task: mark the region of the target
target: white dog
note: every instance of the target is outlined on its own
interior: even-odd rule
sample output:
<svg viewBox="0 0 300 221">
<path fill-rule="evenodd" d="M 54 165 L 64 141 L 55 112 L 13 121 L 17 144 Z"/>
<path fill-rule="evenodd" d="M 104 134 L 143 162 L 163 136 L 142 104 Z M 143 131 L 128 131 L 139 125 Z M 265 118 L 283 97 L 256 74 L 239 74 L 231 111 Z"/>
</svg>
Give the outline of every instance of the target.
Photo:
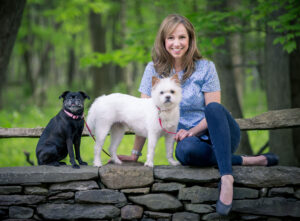
<svg viewBox="0 0 300 221">
<path fill-rule="evenodd" d="M 100 97 L 95 100 L 89 110 L 87 119 L 87 123 L 96 137 L 96 143 L 94 149 L 94 166 L 98 167 L 102 166 L 100 154 L 106 137 L 110 130 L 111 136 L 111 143 L 109 149 L 113 162 L 119 164 L 123 163 L 117 157 L 117 149 L 127 128 L 132 129 L 138 136 L 148 137 L 148 147 L 147 160 L 145 166 L 153 167 L 153 160 L 156 143 L 161 136 L 165 135 L 165 142 L 167 153 L 167 159 L 172 166 L 181 164 L 173 159 L 174 133 L 176 132 L 179 119 L 179 104 L 181 100 L 181 89 L 177 74 L 170 78 L 159 79 L 155 77 L 152 78 L 152 85 L 151 98 L 139 98 L 128 95 L 118 93 Z"/>
</svg>

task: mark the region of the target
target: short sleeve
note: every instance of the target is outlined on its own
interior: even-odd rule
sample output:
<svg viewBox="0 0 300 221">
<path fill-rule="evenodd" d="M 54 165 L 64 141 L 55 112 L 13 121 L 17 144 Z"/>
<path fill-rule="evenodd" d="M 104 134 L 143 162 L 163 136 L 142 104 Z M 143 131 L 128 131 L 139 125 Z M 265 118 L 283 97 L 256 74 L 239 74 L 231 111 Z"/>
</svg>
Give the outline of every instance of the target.
<svg viewBox="0 0 300 221">
<path fill-rule="evenodd" d="M 149 62 L 145 69 L 142 79 L 140 84 L 139 91 L 140 92 L 149 96 L 151 96 L 152 84 L 152 76 L 157 76 L 154 66 L 153 62 Z"/>
<path fill-rule="evenodd" d="M 213 62 L 209 62 L 207 70 L 204 77 L 204 82 L 202 87 L 202 91 L 205 92 L 211 92 L 220 91 L 221 89 L 219 80 L 217 72 L 215 66 Z"/>
</svg>

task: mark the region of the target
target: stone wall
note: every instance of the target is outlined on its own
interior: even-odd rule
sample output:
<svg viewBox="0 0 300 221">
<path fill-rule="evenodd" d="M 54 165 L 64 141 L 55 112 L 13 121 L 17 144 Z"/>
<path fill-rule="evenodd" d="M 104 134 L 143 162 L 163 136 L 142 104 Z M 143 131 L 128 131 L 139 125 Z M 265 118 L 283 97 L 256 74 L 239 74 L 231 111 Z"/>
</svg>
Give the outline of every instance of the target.
<svg viewBox="0 0 300 221">
<path fill-rule="evenodd" d="M 157 220 L 162 221 L 171 220 L 176 221 L 193 220 L 300 220 L 300 168 L 279 166 L 273 167 L 234 167 L 234 176 L 235 180 L 233 209 L 229 217 L 219 217 L 215 210 L 215 204 L 218 197 L 217 185 L 219 178 L 218 170 L 214 168 L 198 168 L 178 166 L 157 166 L 153 169 L 138 165 L 126 164 L 121 166 L 113 165 L 108 165 L 98 168 L 88 166 L 73 170 L 70 166 L 56 167 L 46 166 L 24 167 L 0 168 L 0 220 L 7 220 L 137 220 L 150 221 Z"/>
</svg>

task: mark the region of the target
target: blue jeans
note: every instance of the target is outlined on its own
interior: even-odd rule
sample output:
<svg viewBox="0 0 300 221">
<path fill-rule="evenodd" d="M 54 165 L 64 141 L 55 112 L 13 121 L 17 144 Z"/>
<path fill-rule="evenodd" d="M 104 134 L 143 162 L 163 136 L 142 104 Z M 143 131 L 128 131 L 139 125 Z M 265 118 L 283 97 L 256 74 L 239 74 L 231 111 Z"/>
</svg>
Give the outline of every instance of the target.
<svg viewBox="0 0 300 221">
<path fill-rule="evenodd" d="M 205 117 L 207 122 L 208 128 L 204 135 L 188 137 L 178 142 L 176 149 L 176 157 L 182 165 L 201 166 L 209 166 L 218 165 L 221 176 L 225 175 L 232 174 L 232 165 L 242 165 L 242 157 L 237 155 L 233 155 L 239 144 L 240 140 L 240 128 L 228 111 L 219 103 L 212 102 L 207 105 L 205 109 Z"/>
</svg>

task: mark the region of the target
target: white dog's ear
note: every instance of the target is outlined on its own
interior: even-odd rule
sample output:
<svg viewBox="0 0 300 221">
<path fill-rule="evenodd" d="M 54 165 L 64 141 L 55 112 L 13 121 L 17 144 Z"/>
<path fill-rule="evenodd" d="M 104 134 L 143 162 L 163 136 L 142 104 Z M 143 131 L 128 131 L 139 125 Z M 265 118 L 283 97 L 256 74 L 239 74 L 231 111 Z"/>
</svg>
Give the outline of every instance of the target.
<svg viewBox="0 0 300 221">
<path fill-rule="evenodd" d="M 161 80 L 160 79 L 154 76 L 152 78 L 152 87 L 153 87 L 157 84 L 159 84 L 157 83 Z"/>
<path fill-rule="evenodd" d="M 176 74 L 171 77 L 171 79 L 175 81 L 175 84 L 176 82 L 179 86 L 181 83 L 178 77 L 178 74 Z"/>
</svg>

